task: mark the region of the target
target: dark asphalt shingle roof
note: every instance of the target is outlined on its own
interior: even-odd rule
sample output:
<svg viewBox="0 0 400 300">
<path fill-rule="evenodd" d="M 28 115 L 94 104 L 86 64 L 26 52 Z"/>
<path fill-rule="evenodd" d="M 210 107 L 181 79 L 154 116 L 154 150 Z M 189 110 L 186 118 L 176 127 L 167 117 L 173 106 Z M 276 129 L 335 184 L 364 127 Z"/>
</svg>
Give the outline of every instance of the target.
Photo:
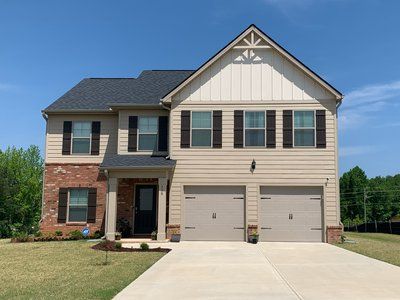
<svg viewBox="0 0 400 300">
<path fill-rule="evenodd" d="M 140 167 L 149 168 L 171 168 L 175 166 L 176 162 L 175 160 L 171 160 L 161 156 L 139 155 L 122 155 L 115 154 L 111 155 L 106 155 L 103 160 L 103 161 L 99 166 L 104 169 L 111 168 L 142 168 Z"/>
<path fill-rule="evenodd" d="M 46 112 L 58 110 L 107 110 L 111 104 L 135 104 L 148 105 L 159 104 L 161 98 L 167 93 L 173 89 L 195 71 L 189 70 L 150 70 L 142 72 L 137 78 L 88 78 L 81 81 L 74 87 L 44 110 Z"/>
</svg>

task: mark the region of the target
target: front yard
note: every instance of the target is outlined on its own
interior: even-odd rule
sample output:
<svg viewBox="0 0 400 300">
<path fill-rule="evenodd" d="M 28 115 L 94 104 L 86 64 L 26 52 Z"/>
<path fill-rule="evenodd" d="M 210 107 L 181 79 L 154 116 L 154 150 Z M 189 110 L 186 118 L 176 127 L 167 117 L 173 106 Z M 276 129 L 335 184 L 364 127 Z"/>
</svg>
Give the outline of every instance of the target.
<svg viewBox="0 0 400 300">
<path fill-rule="evenodd" d="M 86 241 L 44 242 L 10 244 L 8 240 L 0 240 L 0 299 L 8 299 L 12 298 L 25 299 L 110 299 L 126 286 L 140 275 L 164 255 L 163 253 L 134 253 L 108 252 L 108 264 L 104 265 L 106 252 L 96 251 L 90 248 L 93 244 Z"/>
<path fill-rule="evenodd" d="M 357 242 L 356 244 L 351 244 L 347 243 L 341 244 L 337 244 L 337 246 L 362 254 L 369 257 L 384 261 L 390 263 L 394 265 L 400 266 L 400 235 L 396 235 L 377 233 L 365 233 L 345 232 L 344 234 L 348 239 L 353 240 Z"/>
</svg>

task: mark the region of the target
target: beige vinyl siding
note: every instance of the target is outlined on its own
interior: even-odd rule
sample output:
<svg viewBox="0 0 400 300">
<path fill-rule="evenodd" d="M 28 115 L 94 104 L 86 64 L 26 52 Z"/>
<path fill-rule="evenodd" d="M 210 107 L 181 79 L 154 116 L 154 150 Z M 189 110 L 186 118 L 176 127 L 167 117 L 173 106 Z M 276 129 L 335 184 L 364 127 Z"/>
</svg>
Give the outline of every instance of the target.
<svg viewBox="0 0 400 300">
<path fill-rule="evenodd" d="M 181 190 L 184 185 L 246 185 L 247 215 L 247 220 L 249 224 L 258 222 L 258 212 L 259 190 L 260 186 L 325 186 L 325 211 L 326 225 L 337 225 L 339 221 L 337 213 L 336 190 L 336 169 L 335 124 L 336 100 L 325 100 L 312 103 L 291 102 L 291 104 L 282 102 L 272 101 L 264 103 L 255 103 L 230 105 L 226 103 L 219 105 L 214 102 L 208 102 L 209 106 L 216 110 L 222 110 L 222 149 L 216 149 L 180 149 L 180 110 L 195 110 L 204 109 L 205 105 L 193 104 L 189 101 L 185 101 L 180 104 L 176 101 L 173 105 L 171 113 L 172 123 L 172 142 L 171 157 L 177 161 L 171 186 L 170 211 L 170 222 L 179 224 L 181 219 L 180 203 L 182 198 Z M 326 149 L 308 148 L 301 148 L 283 149 L 282 144 L 282 118 L 283 110 L 291 110 L 314 109 L 326 109 L 326 131 L 327 145 Z M 276 110 L 276 149 L 264 148 L 249 148 L 237 149 L 233 148 L 234 130 L 234 110 L 267 110 L 265 109 Z M 250 173 L 250 165 L 253 159 L 256 161 L 256 169 L 254 173 Z"/>
<path fill-rule="evenodd" d="M 105 153 L 113 154 L 117 153 L 117 137 L 118 115 L 103 115 L 86 114 L 88 115 L 77 114 L 73 115 L 69 114 L 56 115 L 51 114 L 48 116 L 46 138 L 46 155 L 45 159 L 46 163 L 98 163 L 102 162 Z M 90 121 L 88 122 L 97 121 L 101 121 L 101 129 L 100 142 L 99 155 L 89 155 L 91 154 L 84 155 L 80 154 L 62 155 L 63 125 L 64 121 Z"/>
<path fill-rule="evenodd" d="M 123 110 L 119 111 L 118 137 L 118 154 L 131 154 L 129 155 L 136 154 L 140 155 L 153 154 L 167 154 L 165 153 L 154 153 L 150 151 L 146 151 L 128 152 L 128 138 L 129 120 L 129 116 L 168 116 L 169 112 L 166 110 L 159 110 L 153 109 L 151 110 Z"/>
<path fill-rule="evenodd" d="M 292 63 L 277 52 L 271 49 L 254 49 L 255 56 L 251 59 L 245 58 L 245 50 L 241 50 L 231 49 L 201 74 L 192 81 L 173 97 L 173 101 L 182 101 L 186 100 L 193 101 L 250 101 L 271 100 L 282 101 L 280 100 L 300 101 L 318 99 L 332 99 L 333 95 L 318 83 L 303 72 Z"/>
</svg>

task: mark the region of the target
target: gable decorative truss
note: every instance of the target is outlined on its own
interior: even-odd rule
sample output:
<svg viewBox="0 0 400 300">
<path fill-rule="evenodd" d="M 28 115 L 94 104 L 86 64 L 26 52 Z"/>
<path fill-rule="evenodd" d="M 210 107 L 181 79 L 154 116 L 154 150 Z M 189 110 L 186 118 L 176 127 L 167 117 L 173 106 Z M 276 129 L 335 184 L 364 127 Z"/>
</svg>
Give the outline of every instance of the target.
<svg viewBox="0 0 400 300">
<path fill-rule="evenodd" d="M 257 55 L 257 49 L 273 49 L 275 50 L 290 61 L 296 66 L 330 92 L 337 100 L 339 102 L 343 99 L 343 95 L 331 85 L 310 69 L 267 35 L 256 26 L 252 24 L 222 49 L 201 66 L 190 76 L 164 96 L 161 101 L 166 103 L 171 102 L 172 96 L 177 93 L 185 86 L 231 49 L 242 51 L 242 54 L 236 59 L 243 61 L 249 60 L 256 61 L 260 59 Z"/>
</svg>

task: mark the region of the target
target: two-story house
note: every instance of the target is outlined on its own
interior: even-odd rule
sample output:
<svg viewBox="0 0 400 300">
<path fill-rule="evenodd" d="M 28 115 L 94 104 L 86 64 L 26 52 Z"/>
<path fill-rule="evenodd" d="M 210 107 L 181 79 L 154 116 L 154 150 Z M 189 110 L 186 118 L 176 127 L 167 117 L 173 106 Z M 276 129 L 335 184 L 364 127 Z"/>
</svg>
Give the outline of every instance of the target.
<svg viewBox="0 0 400 300">
<path fill-rule="evenodd" d="M 122 232 L 123 237 L 146 237 L 156 230 L 159 241 L 168 238 L 172 231 L 181 233 L 183 240 L 233 240 L 244 241 L 251 230 L 258 230 L 261 241 L 335 241 L 341 234 L 339 201 L 337 127 L 337 111 L 343 95 L 258 28 L 252 24 L 196 70 L 160 70 L 144 71 L 136 78 L 89 78 L 83 80 L 42 112 L 47 122 L 43 206 L 41 226 L 42 231 L 62 230 L 66 232 L 87 227 L 92 231 L 102 230 L 111 241 L 117 232 Z"/>
</svg>

